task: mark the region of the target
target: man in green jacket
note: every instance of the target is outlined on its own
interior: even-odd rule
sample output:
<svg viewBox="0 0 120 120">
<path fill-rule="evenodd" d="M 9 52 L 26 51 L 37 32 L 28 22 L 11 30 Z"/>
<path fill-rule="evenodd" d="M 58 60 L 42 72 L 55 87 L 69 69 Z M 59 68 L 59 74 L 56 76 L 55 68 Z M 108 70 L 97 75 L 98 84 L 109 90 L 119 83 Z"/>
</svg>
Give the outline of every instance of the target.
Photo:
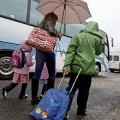
<svg viewBox="0 0 120 120">
<path fill-rule="evenodd" d="M 86 107 L 89 94 L 89 90 L 91 85 L 92 76 L 95 72 L 95 55 L 100 55 L 102 52 L 102 38 L 103 40 L 102 34 L 99 29 L 98 24 L 99 23 L 93 22 L 91 21 L 90 23 L 89 21 L 85 29 L 82 30 L 72 38 L 70 45 L 69 44 L 65 59 L 65 63 L 63 69 L 63 75 L 68 75 L 66 74 L 70 73 L 70 78 L 69 83 L 67 88 L 68 92 L 72 86 L 75 79 L 80 69 L 81 68 L 82 68 L 81 72 L 70 94 L 70 102 L 68 107 L 68 111 L 69 111 L 72 103 L 73 98 L 75 94 L 76 90 L 78 90 L 77 101 L 77 106 L 78 104 L 77 111 L 77 119 L 79 119 L 83 118 L 86 114 Z"/>
</svg>

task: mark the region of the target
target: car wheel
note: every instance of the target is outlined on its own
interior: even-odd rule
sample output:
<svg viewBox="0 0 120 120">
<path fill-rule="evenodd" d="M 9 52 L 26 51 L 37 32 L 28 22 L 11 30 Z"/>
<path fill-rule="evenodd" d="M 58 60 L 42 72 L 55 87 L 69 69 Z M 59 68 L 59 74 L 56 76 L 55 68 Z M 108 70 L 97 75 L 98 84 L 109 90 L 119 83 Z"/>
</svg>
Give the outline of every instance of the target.
<svg viewBox="0 0 120 120">
<path fill-rule="evenodd" d="M 110 72 L 114 72 L 114 70 L 110 70 Z"/>
<path fill-rule="evenodd" d="M 95 67 L 95 71 L 94 76 L 98 76 L 100 69 L 98 64 L 96 64 Z"/>
<path fill-rule="evenodd" d="M 5 53 L 0 53 L 0 80 L 4 80 L 11 79 L 13 75 L 13 69 L 11 65 L 11 53 L 9 53 L 3 52 Z"/>
</svg>

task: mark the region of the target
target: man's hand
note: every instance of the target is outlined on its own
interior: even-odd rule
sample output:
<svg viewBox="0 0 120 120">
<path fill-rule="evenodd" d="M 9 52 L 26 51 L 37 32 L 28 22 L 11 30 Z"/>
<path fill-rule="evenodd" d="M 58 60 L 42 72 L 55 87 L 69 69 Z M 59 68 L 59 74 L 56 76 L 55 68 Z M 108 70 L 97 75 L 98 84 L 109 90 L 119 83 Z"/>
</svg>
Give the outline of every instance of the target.
<svg viewBox="0 0 120 120">
<path fill-rule="evenodd" d="M 63 70 L 63 76 L 67 75 L 71 72 L 70 71 L 66 70 Z"/>
<path fill-rule="evenodd" d="M 59 40 L 60 40 L 62 36 L 62 32 L 60 31 L 58 32 L 59 36 Z"/>
</svg>

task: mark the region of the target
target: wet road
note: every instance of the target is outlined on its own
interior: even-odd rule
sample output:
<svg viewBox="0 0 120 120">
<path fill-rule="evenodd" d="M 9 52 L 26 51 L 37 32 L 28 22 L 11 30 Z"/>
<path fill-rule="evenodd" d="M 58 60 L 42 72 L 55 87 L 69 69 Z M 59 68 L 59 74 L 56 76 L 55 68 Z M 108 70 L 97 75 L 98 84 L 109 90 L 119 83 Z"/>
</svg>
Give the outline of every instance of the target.
<svg viewBox="0 0 120 120">
<path fill-rule="evenodd" d="M 108 72 L 106 73 L 99 73 L 101 74 L 97 77 L 93 77 L 92 85 L 90 90 L 90 94 L 88 102 L 88 116 L 87 116 L 82 120 L 120 120 L 120 73 L 112 73 Z M 29 82 L 28 85 L 27 92 L 29 96 L 28 98 L 23 100 L 19 100 L 17 99 L 20 89 L 21 86 L 19 84 L 14 90 L 9 93 L 6 100 L 5 101 L 0 93 L 0 96 L 0 120 L 30 120 L 28 113 L 36 106 L 31 106 L 30 103 L 31 99 L 30 94 L 31 93 L 30 88 L 31 82 Z M 70 112 L 70 116 L 69 120 L 75 120 L 76 110 L 77 106 L 76 105 L 76 95 L 75 97 L 72 106 L 72 108 Z M 0 80 L 0 87 L 1 88 L 6 85 L 11 82 L 8 80 Z M 66 78 L 61 87 L 64 88 L 67 86 L 68 78 Z M 58 85 L 61 79 L 60 77 L 57 77 L 56 82 L 56 86 Z M 40 85 L 40 90 L 41 88 L 41 83 Z M 0 90 L 1 93 L 1 89 Z"/>
</svg>

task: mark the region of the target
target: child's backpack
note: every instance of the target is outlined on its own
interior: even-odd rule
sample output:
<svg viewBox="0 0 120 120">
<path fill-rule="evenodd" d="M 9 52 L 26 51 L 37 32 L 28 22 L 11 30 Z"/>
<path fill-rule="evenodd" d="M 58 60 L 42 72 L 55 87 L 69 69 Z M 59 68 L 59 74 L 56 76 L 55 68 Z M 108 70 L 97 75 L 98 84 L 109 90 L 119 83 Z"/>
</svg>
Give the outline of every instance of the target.
<svg viewBox="0 0 120 120">
<path fill-rule="evenodd" d="M 47 91 L 41 100 L 38 104 L 34 109 L 33 111 L 29 113 L 29 116 L 35 120 L 64 120 L 64 118 L 66 114 L 68 108 L 69 100 L 69 95 L 67 91 L 65 90 L 63 90 L 59 88 L 64 78 L 63 76 L 62 80 L 61 80 L 59 85 L 58 88 L 52 88 Z"/>
<path fill-rule="evenodd" d="M 32 112 L 29 113 L 30 117 L 34 119 L 35 120 L 63 120 L 66 114 L 69 102 L 69 95 L 67 95 L 67 91 L 65 90 L 60 89 L 56 88 L 52 89 L 49 89 L 43 97 L 39 103 Z"/>
<path fill-rule="evenodd" d="M 25 64 L 26 60 L 25 59 L 25 51 L 24 51 L 20 49 L 18 50 L 14 50 L 11 58 L 11 63 L 13 67 L 19 68 L 23 68 Z"/>
<path fill-rule="evenodd" d="M 81 72 L 82 68 L 81 67 L 72 86 L 70 90 L 69 91 L 65 90 L 59 88 L 60 87 L 62 82 L 63 82 L 65 76 L 64 75 L 60 82 L 58 86 L 58 88 L 53 88 L 49 89 L 45 94 L 41 100 L 38 104 L 33 110 L 33 111 L 29 113 L 29 115 L 32 119 L 37 120 L 64 120 L 64 118 L 67 112 L 70 99 L 69 96 Z"/>
</svg>

